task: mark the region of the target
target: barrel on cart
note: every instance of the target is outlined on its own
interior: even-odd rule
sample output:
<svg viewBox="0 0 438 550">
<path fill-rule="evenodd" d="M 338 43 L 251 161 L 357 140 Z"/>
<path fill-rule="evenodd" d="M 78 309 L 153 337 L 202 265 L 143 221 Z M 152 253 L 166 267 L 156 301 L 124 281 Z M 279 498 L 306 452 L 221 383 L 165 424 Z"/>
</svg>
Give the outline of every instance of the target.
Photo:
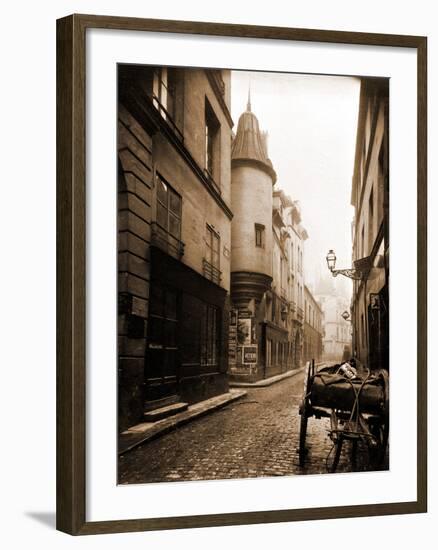
<svg viewBox="0 0 438 550">
<path fill-rule="evenodd" d="M 330 427 L 328 435 L 333 443 L 334 456 L 328 471 L 335 472 L 338 466 L 344 441 L 351 441 L 351 457 L 352 467 L 355 467 L 358 443 L 362 442 L 369 448 L 370 468 L 379 468 L 384 461 L 388 442 L 389 424 L 389 392 L 388 373 L 384 370 L 372 373 L 359 374 L 349 363 L 326 366 L 316 369 L 314 360 L 308 362 L 305 373 L 303 398 L 299 410 L 300 418 L 299 458 L 300 466 L 304 467 L 307 454 L 306 441 L 308 420 L 312 417 L 317 419 L 330 418 Z"/>
</svg>

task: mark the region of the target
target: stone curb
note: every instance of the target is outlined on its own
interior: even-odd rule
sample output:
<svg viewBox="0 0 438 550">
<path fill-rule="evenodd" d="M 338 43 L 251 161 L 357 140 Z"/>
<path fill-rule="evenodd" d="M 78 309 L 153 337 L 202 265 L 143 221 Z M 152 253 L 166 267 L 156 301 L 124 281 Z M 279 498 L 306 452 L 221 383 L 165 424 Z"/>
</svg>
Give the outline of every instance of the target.
<svg viewBox="0 0 438 550">
<path fill-rule="evenodd" d="M 304 367 L 295 369 L 282 374 L 265 379 L 257 381 L 252 383 L 248 382 L 229 382 L 229 386 L 235 388 L 252 388 L 267 387 L 298 374 L 304 370 Z"/>
<path fill-rule="evenodd" d="M 160 435 L 163 435 L 193 420 L 215 411 L 239 399 L 248 393 L 242 390 L 230 390 L 229 392 L 195 404 L 190 406 L 187 410 L 156 422 L 139 424 L 128 429 L 119 436 L 118 447 L 118 455 L 124 454 L 132 450 L 142 444 Z"/>
</svg>

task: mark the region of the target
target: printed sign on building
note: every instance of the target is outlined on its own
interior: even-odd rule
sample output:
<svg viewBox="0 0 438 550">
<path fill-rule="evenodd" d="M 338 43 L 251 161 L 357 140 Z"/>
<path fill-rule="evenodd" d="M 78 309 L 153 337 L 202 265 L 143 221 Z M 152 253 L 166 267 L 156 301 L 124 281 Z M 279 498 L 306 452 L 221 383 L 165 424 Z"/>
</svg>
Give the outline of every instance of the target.
<svg viewBox="0 0 438 550">
<path fill-rule="evenodd" d="M 229 325 L 229 332 L 228 336 L 229 344 L 228 348 L 229 352 L 229 365 L 232 369 L 236 365 L 237 343 L 237 325 Z"/>
<path fill-rule="evenodd" d="M 257 345 L 251 345 L 247 346 L 243 346 L 243 363 L 248 364 L 256 364 L 257 362 Z"/>
</svg>

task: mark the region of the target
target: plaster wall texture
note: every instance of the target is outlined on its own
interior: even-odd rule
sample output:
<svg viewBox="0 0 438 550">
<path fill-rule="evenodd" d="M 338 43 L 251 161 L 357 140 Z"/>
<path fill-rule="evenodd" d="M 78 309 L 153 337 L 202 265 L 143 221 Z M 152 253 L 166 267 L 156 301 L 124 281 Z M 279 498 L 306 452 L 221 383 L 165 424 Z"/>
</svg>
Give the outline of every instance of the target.
<svg viewBox="0 0 438 550">
<path fill-rule="evenodd" d="M 234 217 L 231 224 L 232 230 L 231 271 L 246 271 L 262 273 L 272 277 L 272 248 L 273 244 L 272 229 L 272 180 L 268 174 L 255 167 L 246 165 L 232 168 L 232 205 Z M 264 247 L 255 247 L 255 223 L 264 225 L 265 229 L 264 234 L 265 239 Z"/>
</svg>

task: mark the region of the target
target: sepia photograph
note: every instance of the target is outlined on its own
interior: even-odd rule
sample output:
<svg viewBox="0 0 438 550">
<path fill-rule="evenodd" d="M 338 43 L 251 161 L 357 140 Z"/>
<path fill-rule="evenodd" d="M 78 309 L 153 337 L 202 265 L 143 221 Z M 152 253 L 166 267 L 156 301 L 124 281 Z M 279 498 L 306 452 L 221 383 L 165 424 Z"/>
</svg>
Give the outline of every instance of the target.
<svg viewBox="0 0 438 550">
<path fill-rule="evenodd" d="M 343 473 L 389 470 L 389 78 L 246 71 L 226 69 L 118 64 L 117 139 L 118 195 L 117 205 L 118 263 L 118 399 L 117 456 L 118 484 L 134 484 Z"/>
</svg>

